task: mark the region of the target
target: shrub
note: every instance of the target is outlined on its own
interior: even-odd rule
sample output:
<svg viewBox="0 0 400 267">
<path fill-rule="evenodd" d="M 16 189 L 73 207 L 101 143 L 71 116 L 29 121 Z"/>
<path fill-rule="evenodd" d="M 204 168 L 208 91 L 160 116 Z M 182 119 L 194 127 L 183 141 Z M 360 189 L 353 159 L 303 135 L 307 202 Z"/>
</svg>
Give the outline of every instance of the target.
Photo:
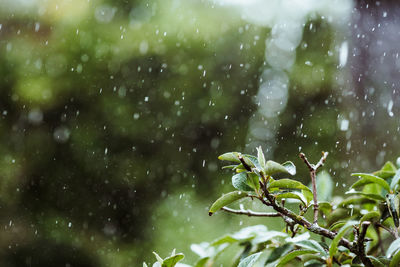
<svg viewBox="0 0 400 267">
<path fill-rule="evenodd" d="M 317 170 L 322 167 L 329 153 L 323 152 L 320 161 L 312 165 L 303 153 L 299 155 L 309 170 L 311 179 L 311 189 L 299 181 L 287 178 L 275 179 L 277 174 L 281 173 L 292 176 L 296 174 L 296 166 L 290 161 L 280 164 L 270 160 L 266 161 L 260 146 L 256 156 L 233 152 L 221 155 L 218 159 L 234 163 L 225 167 L 233 170 L 232 183 L 236 190 L 223 195 L 213 203 L 209 211 L 210 216 L 220 210 L 233 214 L 260 217 L 280 217 L 286 226 L 283 232 L 268 230 L 264 224 L 244 228 L 234 234 L 226 235 L 210 243 L 193 244 L 190 248 L 201 257 L 193 266 L 200 267 L 211 266 L 217 257 L 232 245 L 239 244 L 238 258 L 233 260 L 233 264 L 240 267 L 255 266 L 282 266 L 299 261 L 305 266 L 399 266 L 400 261 L 399 216 L 399 194 L 400 171 L 392 162 L 388 162 L 379 170 L 372 173 L 353 173 L 360 178 L 349 187 L 345 197 L 335 197 L 328 201 L 318 201 L 318 191 L 321 199 L 328 200 L 333 188 L 331 178 L 327 174 L 317 177 Z M 240 199 L 246 199 L 252 201 L 260 201 L 270 212 L 261 212 L 241 208 L 237 210 L 226 206 Z M 164 260 L 156 254 L 157 261 L 153 266 L 171 267 L 176 266 L 191 266 L 177 262 L 184 258 L 184 254 L 173 254 Z"/>
</svg>

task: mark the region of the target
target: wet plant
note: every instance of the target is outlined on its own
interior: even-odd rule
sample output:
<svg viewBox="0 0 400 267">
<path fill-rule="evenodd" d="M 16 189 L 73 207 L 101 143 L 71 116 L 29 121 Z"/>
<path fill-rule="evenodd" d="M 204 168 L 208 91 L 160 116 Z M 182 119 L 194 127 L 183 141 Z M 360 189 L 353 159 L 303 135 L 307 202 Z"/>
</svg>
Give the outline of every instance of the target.
<svg viewBox="0 0 400 267">
<path fill-rule="evenodd" d="M 400 266 L 399 212 L 400 200 L 399 194 L 400 168 L 391 162 L 386 162 L 381 169 L 372 173 L 353 173 L 359 179 L 349 187 L 344 197 L 337 196 L 331 198 L 333 186 L 329 175 L 316 175 L 327 159 L 328 153 L 323 151 L 321 158 L 316 164 L 312 164 L 302 152 L 299 156 L 310 171 L 311 188 L 294 178 L 276 178 L 283 175 L 296 176 L 296 167 L 290 160 L 282 164 L 266 159 L 260 146 L 256 156 L 234 152 L 225 153 L 218 159 L 233 163 L 223 168 L 233 169 L 232 184 L 236 190 L 224 194 L 212 204 L 209 210 L 210 216 L 219 211 L 252 217 L 280 217 L 285 225 L 283 231 L 269 230 L 264 224 L 244 228 L 234 234 L 226 235 L 210 243 L 192 244 L 191 249 L 201 257 L 193 266 L 200 267 L 212 266 L 216 259 L 229 247 L 236 245 L 239 249 L 237 256 L 232 262 L 233 266 L 245 267 L 254 266 L 296 266 L 300 263 L 305 266 Z M 156 254 L 157 261 L 153 266 L 171 267 L 176 266 L 192 266 L 178 262 L 184 258 L 183 254 L 173 251 L 172 255 L 164 259 Z M 227 206 L 239 200 L 258 201 L 265 207 L 265 211 L 255 211 L 243 208 L 234 209 Z"/>
</svg>

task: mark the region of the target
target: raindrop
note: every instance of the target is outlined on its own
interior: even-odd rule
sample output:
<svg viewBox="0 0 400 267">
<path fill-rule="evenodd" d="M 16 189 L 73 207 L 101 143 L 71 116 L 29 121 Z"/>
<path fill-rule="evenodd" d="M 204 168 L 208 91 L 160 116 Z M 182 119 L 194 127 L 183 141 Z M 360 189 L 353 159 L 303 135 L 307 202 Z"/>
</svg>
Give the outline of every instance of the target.
<svg viewBox="0 0 400 267">
<path fill-rule="evenodd" d="M 98 7 L 97 7 L 95 11 L 95 19 L 100 23 L 107 23 L 111 22 L 117 10 L 117 8 L 109 6 L 110 5 L 102 5 Z"/>
<path fill-rule="evenodd" d="M 54 131 L 53 136 L 56 142 L 63 143 L 67 142 L 70 136 L 70 131 L 67 127 L 63 126 L 58 126 Z"/>
<path fill-rule="evenodd" d="M 347 131 L 349 127 L 349 120 L 345 119 L 343 119 L 340 124 L 340 130 L 343 131 Z"/>
<path fill-rule="evenodd" d="M 340 67 L 344 67 L 346 65 L 348 56 L 348 45 L 347 41 L 346 41 L 342 43 L 339 52 L 339 65 Z"/>
<path fill-rule="evenodd" d="M 395 116 L 394 115 L 392 111 L 393 105 L 393 100 L 390 100 L 387 107 L 387 111 L 389 116 L 391 117 Z"/>
</svg>

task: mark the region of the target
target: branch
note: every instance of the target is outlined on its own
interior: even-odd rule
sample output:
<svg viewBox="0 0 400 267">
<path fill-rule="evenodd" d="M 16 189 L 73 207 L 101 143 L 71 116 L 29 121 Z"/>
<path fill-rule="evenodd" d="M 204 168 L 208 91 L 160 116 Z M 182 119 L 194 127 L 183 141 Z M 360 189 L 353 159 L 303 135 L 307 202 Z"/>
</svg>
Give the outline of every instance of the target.
<svg viewBox="0 0 400 267">
<path fill-rule="evenodd" d="M 369 267 L 373 267 L 373 264 L 370 262 L 365 253 L 365 247 L 364 242 L 365 244 L 365 238 L 367 230 L 371 223 L 372 222 L 366 221 L 361 224 L 361 232 L 359 228 L 356 228 L 357 238 L 357 243 L 358 255 L 365 266 Z"/>
<path fill-rule="evenodd" d="M 263 198 L 259 198 L 264 204 L 267 203 L 284 218 L 286 217 L 292 219 L 294 224 L 298 224 L 306 228 L 311 232 L 331 239 L 335 238 L 336 234 L 328 229 L 321 227 L 316 224 L 313 224 L 307 220 L 302 216 L 296 214 L 282 206 L 277 203 L 274 198 L 267 189 L 265 184 L 260 182 L 261 188 L 266 198 L 270 202 L 266 202 Z M 352 252 L 358 255 L 359 252 L 356 246 L 351 242 L 345 238 L 341 238 L 338 244 L 347 248 Z M 370 263 L 370 260 L 368 258 L 364 258 L 366 262 Z M 366 266 L 371 266 L 370 264 Z"/>
<path fill-rule="evenodd" d="M 324 164 L 329 153 L 327 152 L 322 152 L 322 156 L 320 160 L 317 164 L 316 166 L 315 164 L 315 170 L 316 170 L 322 166 L 324 165 L 322 164 Z"/>
<path fill-rule="evenodd" d="M 239 210 L 231 209 L 227 207 L 220 208 L 227 212 L 235 214 L 251 216 L 258 217 L 280 217 L 281 215 L 277 213 L 271 213 L 257 212 L 249 210 L 242 210 L 244 209 Z"/>
<path fill-rule="evenodd" d="M 239 154 L 238 158 L 241 162 L 243 166 L 244 166 L 247 171 L 251 172 L 252 170 L 250 166 L 245 162 L 244 158 L 240 155 Z"/>
<path fill-rule="evenodd" d="M 306 157 L 304 153 L 300 153 L 299 156 L 302 159 L 309 169 L 312 183 L 313 195 L 313 199 L 314 203 L 313 207 L 314 211 L 314 224 L 318 224 L 318 205 L 316 183 L 316 172 L 319 167 L 323 166 L 324 162 L 325 162 L 328 155 L 328 152 L 322 152 L 322 156 L 318 163 L 315 165 L 311 164 Z"/>
</svg>

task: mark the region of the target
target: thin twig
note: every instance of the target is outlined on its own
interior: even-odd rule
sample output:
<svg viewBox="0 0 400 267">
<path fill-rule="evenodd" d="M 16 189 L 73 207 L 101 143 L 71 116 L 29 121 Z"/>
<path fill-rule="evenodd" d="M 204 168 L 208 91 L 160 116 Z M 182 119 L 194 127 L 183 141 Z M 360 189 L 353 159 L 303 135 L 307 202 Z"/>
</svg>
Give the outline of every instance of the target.
<svg viewBox="0 0 400 267">
<path fill-rule="evenodd" d="M 319 167 L 323 166 L 324 162 L 325 162 L 328 155 L 328 152 L 322 152 L 322 156 L 318 163 L 315 165 L 311 164 L 306 157 L 304 153 L 300 153 L 299 156 L 302 159 L 309 169 L 312 183 L 313 196 L 314 206 L 313 204 L 314 214 L 314 224 L 318 224 L 318 208 L 319 208 L 317 196 L 316 179 L 316 172 Z"/>
<path fill-rule="evenodd" d="M 329 153 L 327 152 L 322 152 L 322 156 L 320 160 L 315 166 L 315 170 L 319 170 L 317 169 L 320 168 L 324 164 Z"/>
<path fill-rule="evenodd" d="M 278 217 L 282 216 L 280 214 L 271 212 L 271 213 L 260 212 L 256 212 L 251 210 L 239 210 L 231 209 L 227 207 L 220 208 L 227 212 L 240 215 L 244 215 L 258 217 Z"/>
</svg>

